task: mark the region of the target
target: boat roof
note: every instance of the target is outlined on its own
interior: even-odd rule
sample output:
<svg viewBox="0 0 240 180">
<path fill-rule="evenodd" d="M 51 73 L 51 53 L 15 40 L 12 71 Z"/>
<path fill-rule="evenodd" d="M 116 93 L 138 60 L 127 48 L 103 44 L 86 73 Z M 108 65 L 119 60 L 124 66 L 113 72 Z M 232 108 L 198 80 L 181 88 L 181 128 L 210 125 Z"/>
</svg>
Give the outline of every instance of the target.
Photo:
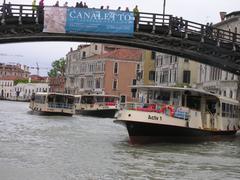
<svg viewBox="0 0 240 180">
<path fill-rule="evenodd" d="M 90 96 L 103 97 L 115 97 L 119 98 L 119 96 L 113 95 L 99 94 L 84 94 L 82 95 L 77 95 L 77 97 L 82 96 L 80 97 L 86 96 Z"/>
<path fill-rule="evenodd" d="M 239 103 L 239 101 L 229 98 L 222 96 L 218 94 L 213 93 L 200 89 L 191 88 L 185 87 L 179 87 L 163 86 L 159 86 L 143 85 L 138 85 L 134 86 L 131 86 L 131 88 L 133 88 L 145 90 L 158 90 L 160 89 L 172 91 L 189 91 L 198 93 L 211 96 L 215 97 L 220 100 L 226 102 L 237 104 Z"/>
<path fill-rule="evenodd" d="M 70 94 L 62 93 L 48 92 L 38 92 L 34 95 L 39 95 L 43 96 L 46 95 L 44 96 L 51 95 L 56 95 L 69 96 L 73 96 L 74 98 L 74 95 Z"/>
</svg>

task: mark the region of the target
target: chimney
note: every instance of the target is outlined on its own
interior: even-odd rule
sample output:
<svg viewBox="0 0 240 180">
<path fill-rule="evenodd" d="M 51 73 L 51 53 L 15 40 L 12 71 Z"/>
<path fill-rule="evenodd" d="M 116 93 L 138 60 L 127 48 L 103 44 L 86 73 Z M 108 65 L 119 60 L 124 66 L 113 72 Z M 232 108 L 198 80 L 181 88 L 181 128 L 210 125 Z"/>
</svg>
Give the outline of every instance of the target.
<svg viewBox="0 0 240 180">
<path fill-rule="evenodd" d="M 220 12 L 220 15 L 221 21 L 224 21 L 226 13 L 227 12 Z"/>
</svg>

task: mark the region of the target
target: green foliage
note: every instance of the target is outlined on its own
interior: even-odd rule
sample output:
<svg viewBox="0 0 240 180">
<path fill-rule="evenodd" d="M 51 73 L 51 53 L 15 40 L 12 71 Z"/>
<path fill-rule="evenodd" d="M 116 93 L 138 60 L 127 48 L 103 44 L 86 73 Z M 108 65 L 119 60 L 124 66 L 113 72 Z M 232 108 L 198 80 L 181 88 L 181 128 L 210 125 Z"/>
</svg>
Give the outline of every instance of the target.
<svg viewBox="0 0 240 180">
<path fill-rule="evenodd" d="M 53 77 L 64 76 L 65 72 L 65 70 L 66 60 L 63 58 L 58 59 L 60 60 L 56 60 L 52 62 L 52 69 L 48 72 L 48 76 L 51 77 Z"/>
<path fill-rule="evenodd" d="M 28 79 L 16 79 L 18 80 L 14 80 L 14 85 L 17 85 L 19 83 L 28 83 Z"/>
</svg>

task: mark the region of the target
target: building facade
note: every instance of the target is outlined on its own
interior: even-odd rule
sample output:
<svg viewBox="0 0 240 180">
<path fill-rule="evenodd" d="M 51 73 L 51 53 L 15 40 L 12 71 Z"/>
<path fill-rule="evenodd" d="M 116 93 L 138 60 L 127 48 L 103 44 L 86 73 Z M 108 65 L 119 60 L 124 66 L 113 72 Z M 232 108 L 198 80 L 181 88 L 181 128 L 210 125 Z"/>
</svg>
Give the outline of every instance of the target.
<svg viewBox="0 0 240 180">
<path fill-rule="evenodd" d="M 48 79 L 50 89 L 49 90 L 50 92 L 54 92 L 65 93 L 65 78 L 64 76 L 60 76 L 58 77 L 49 77 L 49 81 Z"/>
<path fill-rule="evenodd" d="M 32 95 L 33 94 L 39 92 L 49 92 L 49 87 L 48 83 L 18 83 L 17 85 L 12 87 L 11 97 L 9 99 L 13 100 L 28 101 L 29 101 Z"/>
<path fill-rule="evenodd" d="M 0 98 L 2 99 L 6 99 L 10 97 L 11 97 L 12 92 L 12 88 L 14 85 L 14 81 L 12 80 L 1 80 L 0 78 Z"/>
<path fill-rule="evenodd" d="M 235 99 L 238 98 L 239 88 L 239 78 L 238 76 L 228 72 L 215 67 L 210 66 L 208 65 L 200 64 L 199 67 L 198 74 L 199 72 L 198 79 L 197 88 L 200 88 L 226 97 Z M 238 11 L 239 12 L 234 12 L 227 14 L 223 12 L 219 13 L 221 14 L 221 22 L 218 23 L 214 25 L 214 27 L 232 32 L 240 33 L 240 12 Z"/>
<path fill-rule="evenodd" d="M 172 86 L 193 86 L 197 81 L 197 75 L 198 63 L 188 60 L 190 59 L 182 58 L 177 56 L 161 53 L 157 53 L 156 58 L 156 65 L 155 63 L 156 68 L 155 85 Z"/>
<path fill-rule="evenodd" d="M 130 86 L 134 83 L 136 83 L 136 78 L 137 70 L 140 66 L 142 55 L 142 51 L 137 49 L 131 48 L 124 48 L 119 46 L 105 45 L 98 44 L 99 48 L 95 46 L 97 44 L 92 44 L 88 46 L 80 48 L 74 51 L 70 51 L 67 55 L 66 78 L 66 83 L 65 88 L 68 93 L 78 94 L 89 93 L 109 94 L 121 96 L 123 102 L 124 101 L 131 100 L 132 96 Z M 90 52 L 83 58 L 80 54 L 84 52 Z M 94 51 L 101 49 L 101 51 L 95 52 L 87 51 L 90 49 Z"/>
<path fill-rule="evenodd" d="M 3 79 L 8 77 L 12 77 L 15 79 L 13 80 L 20 79 L 28 79 L 30 74 L 29 69 L 29 67 L 25 65 L 18 64 L 14 65 L 8 64 L 0 63 L 0 78 L 4 78 Z"/>
</svg>

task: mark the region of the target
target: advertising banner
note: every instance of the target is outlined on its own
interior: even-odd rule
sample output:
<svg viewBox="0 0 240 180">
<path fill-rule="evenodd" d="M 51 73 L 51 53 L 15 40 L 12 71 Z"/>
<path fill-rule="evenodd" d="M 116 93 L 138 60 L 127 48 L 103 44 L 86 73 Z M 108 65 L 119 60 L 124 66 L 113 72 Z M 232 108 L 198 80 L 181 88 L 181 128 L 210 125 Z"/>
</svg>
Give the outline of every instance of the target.
<svg viewBox="0 0 240 180">
<path fill-rule="evenodd" d="M 54 33 L 66 33 L 66 32 L 65 28 L 66 26 L 67 8 L 53 7 L 44 7 L 44 27 L 43 32 Z"/>
<path fill-rule="evenodd" d="M 44 7 L 44 28 L 43 32 L 56 33 L 60 33 L 83 34 L 94 34 L 109 35 L 132 36 L 134 31 L 134 18 L 133 13 L 129 12 L 109 10 L 82 8 L 72 8 L 50 7 Z"/>
</svg>

